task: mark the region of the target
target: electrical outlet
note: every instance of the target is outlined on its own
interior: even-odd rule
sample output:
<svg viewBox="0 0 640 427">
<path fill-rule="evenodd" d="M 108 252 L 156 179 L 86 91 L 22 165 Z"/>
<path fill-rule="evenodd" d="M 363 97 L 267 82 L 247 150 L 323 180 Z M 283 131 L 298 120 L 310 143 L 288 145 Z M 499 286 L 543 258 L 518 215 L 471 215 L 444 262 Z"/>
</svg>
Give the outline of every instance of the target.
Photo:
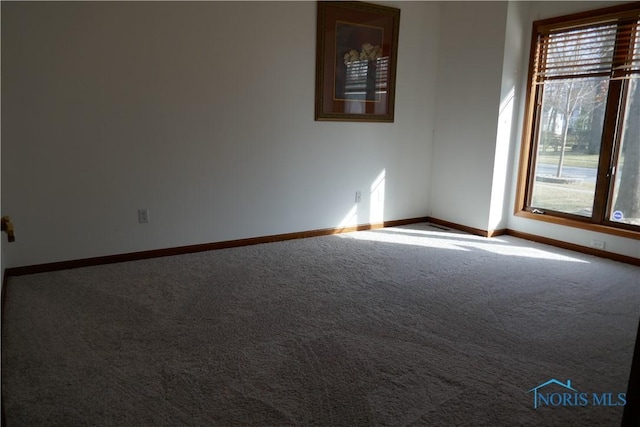
<svg viewBox="0 0 640 427">
<path fill-rule="evenodd" d="M 138 209 L 138 217 L 139 223 L 148 223 L 149 221 L 149 212 L 147 208 L 142 208 L 144 209 Z"/>
<path fill-rule="evenodd" d="M 361 191 L 356 191 L 355 196 L 355 203 L 360 203 L 361 199 Z"/>
<path fill-rule="evenodd" d="M 603 250 L 605 249 L 605 242 L 603 241 L 595 240 L 591 240 L 590 243 L 590 247 Z"/>
</svg>

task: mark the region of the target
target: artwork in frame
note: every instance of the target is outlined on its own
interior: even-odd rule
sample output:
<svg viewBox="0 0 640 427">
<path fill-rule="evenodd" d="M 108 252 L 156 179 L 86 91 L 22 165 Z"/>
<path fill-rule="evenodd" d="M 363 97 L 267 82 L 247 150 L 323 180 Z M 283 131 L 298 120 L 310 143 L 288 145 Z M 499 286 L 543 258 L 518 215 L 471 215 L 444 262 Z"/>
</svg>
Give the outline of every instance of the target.
<svg viewBox="0 0 640 427">
<path fill-rule="evenodd" d="M 315 119 L 322 121 L 347 121 L 394 122 L 395 86 L 400 9 L 375 4 L 347 1 L 341 2 L 319 1 L 317 5 L 317 43 Z"/>
</svg>

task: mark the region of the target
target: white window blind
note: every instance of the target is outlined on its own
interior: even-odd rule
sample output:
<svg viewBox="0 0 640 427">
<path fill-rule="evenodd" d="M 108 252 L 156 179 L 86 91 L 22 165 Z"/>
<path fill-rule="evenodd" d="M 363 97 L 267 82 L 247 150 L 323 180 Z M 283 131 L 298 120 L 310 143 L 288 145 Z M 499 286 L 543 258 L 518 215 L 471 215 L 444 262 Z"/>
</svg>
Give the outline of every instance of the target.
<svg viewBox="0 0 640 427">
<path fill-rule="evenodd" d="M 547 32 L 540 32 L 538 36 L 534 64 L 534 81 L 538 84 L 543 83 L 548 80 L 608 76 L 613 79 L 640 77 L 640 19 L 632 20 L 628 19 L 623 23 L 616 21 L 587 26 L 578 26 L 574 28 L 557 29 Z"/>
</svg>

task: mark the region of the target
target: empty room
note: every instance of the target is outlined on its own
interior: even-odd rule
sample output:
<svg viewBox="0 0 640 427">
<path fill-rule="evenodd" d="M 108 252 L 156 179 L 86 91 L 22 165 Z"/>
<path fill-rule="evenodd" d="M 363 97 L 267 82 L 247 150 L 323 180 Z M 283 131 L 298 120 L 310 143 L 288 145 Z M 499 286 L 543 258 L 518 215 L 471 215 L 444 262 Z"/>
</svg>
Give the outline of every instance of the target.
<svg viewBox="0 0 640 427">
<path fill-rule="evenodd" d="M 356 2 L 278 1 L 1 2 L 1 114 L 2 426 L 62 425 L 261 425 L 614 426 L 640 424 L 640 32 L 640 3 L 611 1 L 402 1 Z"/>
</svg>

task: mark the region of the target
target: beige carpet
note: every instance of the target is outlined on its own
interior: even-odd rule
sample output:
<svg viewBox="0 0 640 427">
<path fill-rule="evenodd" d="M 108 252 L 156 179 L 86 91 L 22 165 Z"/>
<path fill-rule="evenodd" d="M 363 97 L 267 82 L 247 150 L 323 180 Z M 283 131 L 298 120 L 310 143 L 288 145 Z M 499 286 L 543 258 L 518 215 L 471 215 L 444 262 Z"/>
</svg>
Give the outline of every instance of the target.
<svg viewBox="0 0 640 427">
<path fill-rule="evenodd" d="M 625 393 L 640 310 L 640 268 L 508 237 L 486 239 L 422 224 L 17 277 L 9 279 L 2 331 L 2 389 L 8 426 L 70 425 L 437 425 L 441 426 L 554 425 L 619 426 L 623 408 L 599 406 L 534 406 L 532 388 L 551 379 L 570 383 L 579 393 Z"/>
</svg>

